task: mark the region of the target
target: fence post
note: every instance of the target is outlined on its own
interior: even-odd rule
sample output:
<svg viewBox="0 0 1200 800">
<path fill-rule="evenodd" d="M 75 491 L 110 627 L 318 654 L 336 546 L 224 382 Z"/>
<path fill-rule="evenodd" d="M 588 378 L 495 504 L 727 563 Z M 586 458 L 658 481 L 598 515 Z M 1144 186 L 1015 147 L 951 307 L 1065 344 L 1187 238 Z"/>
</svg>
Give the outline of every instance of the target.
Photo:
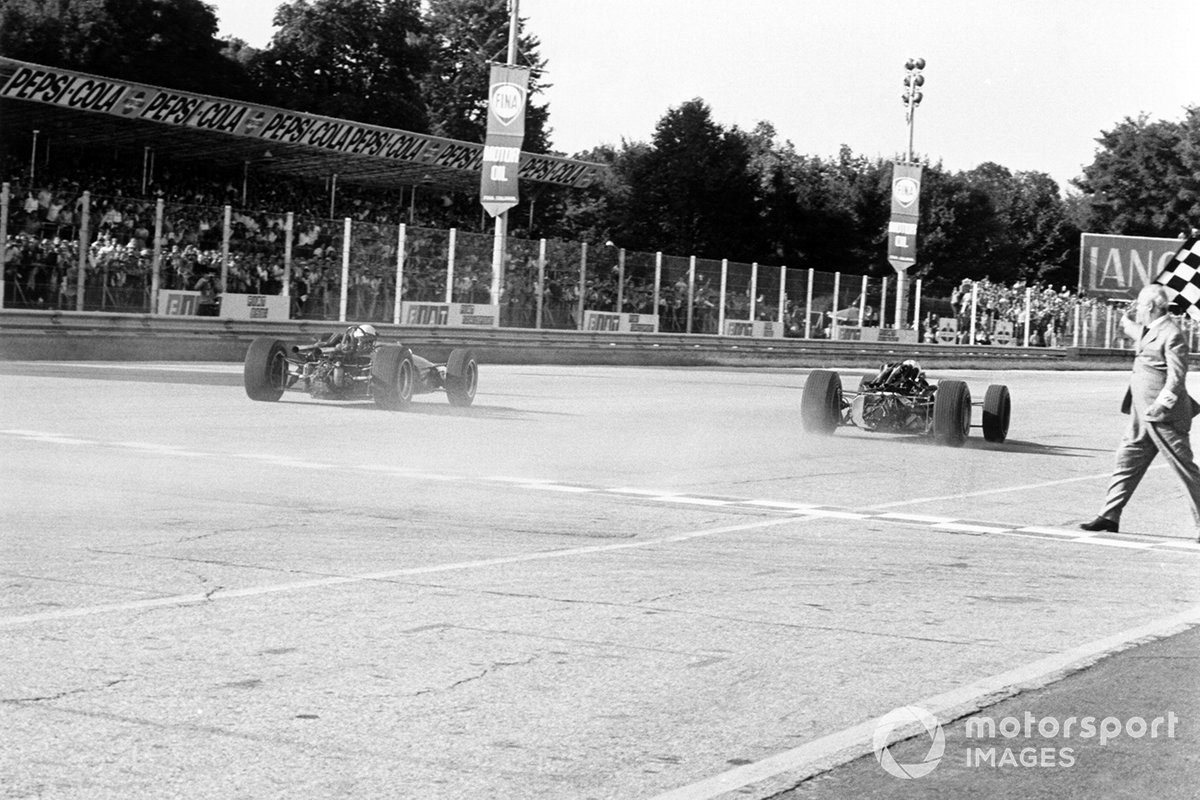
<svg viewBox="0 0 1200 800">
<path fill-rule="evenodd" d="M 339 307 L 339 322 L 345 322 L 347 317 L 348 291 L 350 260 L 351 226 L 351 217 L 345 217 L 343 227 L 342 272 Z"/>
<path fill-rule="evenodd" d="M 539 330 L 542 329 L 543 323 L 545 282 L 546 252 L 547 243 L 545 238 L 541 238 L 539 244 L 538 269 L 538 279 L 536 287 L 537 292 L 536 301 L 536 319 L 535 328 Z"/>
<path fill-rule="evenodd" d="M 888 279 L 886 276 L 881 279 L 881 294 L 879 320 L 879 327 L 884 329 L 886 321 L 888 286 Z"/>
<path fill-rule="evenodd" d="M 752 262 L 749 292 L 749 314 L 748 319 L 753 322 L 757 317 L 757 280 L 758 262 Z"/>
<path fill-rule="evenodd" d="M 1031 337 L 1031 326 L 1032 308 L 1031 304 L 1032 296 L 1032 287 L 1026 287 L 1025 296 L 1025 311 L 1024 334 L 1024 345 L 1027 349 L 1030 345 Z"/>
<path fill-rule="evenodd" d="M 784 326 L 786 309 L 786 266 L 780 266 L 780 280 L 778 302 L 778 323 Z"/>
<path fill-rule="evenodd" d="M 294 212 L 288 211 L 285 216 L 284 235 L 284 245 L 283 290 L 284 296 L 291 297 L 291 286 L 295 278 L 293 264 Z M 291 304 L 289 299 L 289 318 L 291 309 Z"/>
<path fill-rule="evenodd" d="M 455 268 L 456 244 L 456 237 L 457 229 L 452 227 L 449 230 L 447 249 L 447 267 L 445 297 L 444 302 L 449 303 L 454 302 L 452 297 Z M 499 315 L 499 304 L 495 293 L 493 293 L 491 300 L 497 303 Z M 495 282 L 496 274 L 494 269 L 493 274 L 493 285 Z"/>
<path fill-rule="evenodd" d="M 831 304 L 832 309 L 830 327 L 830 340 L 837 340 L 838 324 L 838 307 L 840 300 L 840 270 L 834 273 L 834 286 Z"/>
<path fill-rule="evenodd" d="M 220 288 L 222 296 L 227 290 L 227 286 L 231 233 L 231 205 L 224 205 L 222 240 L 221 253 L 221 279 Z"/>
<path fill-rule="evenodd" d="M 1076 298 L 1073 304 L 1073 314 L 1074 318 L 1073 327 L 1072 346 L 1078 347 L 1080 343 L 1080 328 L 1081 324 L 1080 305 L 1078 298 Z"/>
<path fill-rule="evenodd" d="M 689 273 L 686 323 L 686 333 L 691 334 L 693 325 L 695 288 L 696 262 L 696 255 L 691 255 L 689 262 Z"/>
<path fill-rule="evenodd" d="M 858 323 L 860 327 L 865 327 L 865 311 L 867 294 L 869 286 L 869 279 L 867 275 L 862 275 L 859 309 L 859 316 Z"/>
<path fill-rule="evenodd" d="M 161 269 L 163 241 L 164 201 L 160 195 L 156 202 L 155 223 L 154 244 L 153 248 L 150 305 L 149 314 L 157 314 L 158 302 L 161 286 Z"/>
<path fill-rule="evenodd" d="M 2 182 L 0 186 L 0 309 L 4 308 L 4 300 L 6 291 L 5 280 L 5 260 L 7 253 L 7 228 L 9 215 L 10 191 L 8 182 Z"/>
<path fill-rule="evenodd" d="M 585 303 L 587 288 L 586 280 L 587 266 L 587 259 L 588 245 L 584 241 L 581 245 L 581 252 L 578 307 L 577 320 L 577 330 L 584 330 L 584 319 Z"/>
<path fill-rule="evenodd" d="M 85 306 L 86 268 L 90 247 L 90 191 L 84 191 L 82 195 L 82 207 L 79 234 L 79 250 L 77 271 L 76 311 L 83 311 Z"/>
<path fill-rule="evenodd" d="M 404 271 L 406 256 L 406 223 L 400 223 L 398 227 L 395 291 L 393 313 L 393 324 L 400 324 L 402 308 L 402 298 Z"/>
<path fill-rule="evenodd" d="M 805 339 L 811 339 L 812 309 L 814 270 L 809 267 L 807 278 L 805 317 L 804 336 Z"/>
<path fill-rule="evenodd" d="M 969 344 L 976 345 L 976 328 L 978 296 L 978 281 L 972 281 L 971 311 L 970 334 Z"/>
<path fill-rule="evenodd" d="M 616 304 L 614 311 L 617 313 L 623 313 L 623 302 L 625 275 L 625 260 L 626 252 L 624 247 L 618 249 L 618 278 Z"/>
<path fill-rule="evenodd" d="M 662 271 L 662 261 L 663 255 L 661 251 L 657 251 L 655 257 L 655 273 L 653 295 L 653 314 L 659 315 L 660 300 L 661 299 L 660 290 Z M 660 319 L 660 331 L 662 321 Z"/>
<path fill-rule="evenodd" d="M 915 282 L 914 311 L 914 329 L 917 333 L 918 342 L 922 337 L 923 328 L 921 320 L 922 279 L 918 278 Z"/>
<path fill-rule="evenodd" d="M 1109 349 L 1113 340 L 1113 308 L 1111 304 L 1106 304 L 1106 313 L 1105 332 L 1104 347 Z"/>
<path fill-rule="evenodd" d="M 722 259 L 721 266 L 720 289 L 719 306 L 717 331 L 718 335 L 723 335 L 725 330 L 725 318 L 728 264 L 728 259 Z"/>
</svg>

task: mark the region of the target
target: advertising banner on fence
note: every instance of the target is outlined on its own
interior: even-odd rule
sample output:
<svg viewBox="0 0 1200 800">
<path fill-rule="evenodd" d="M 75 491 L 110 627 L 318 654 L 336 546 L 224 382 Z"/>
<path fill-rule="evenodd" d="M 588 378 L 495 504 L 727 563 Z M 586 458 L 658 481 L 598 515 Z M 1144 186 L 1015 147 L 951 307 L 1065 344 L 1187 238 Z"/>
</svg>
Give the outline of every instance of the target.
<svg viewBox="0 0 1200 800">
<path fill-rule="evenodd" d="M 220 308 L 220 317 L 229 319 L 252 320 L 289 320 L 290 296 L 223 293 L 221 297 Z"/>
<path fill-rule="evenodd" d="M 584 314 L 584 330 L 598 332 L 651 333 L 658 332 L 659 320 L 658 315 L 605 312 L 586 310 Z"/>
<path fill-rule="evenodd" d="M 880 342 L 911 344 L 917 343 L 917 331 L 909 329 L 904 329 L 869 327 L 839 325 L 837 331 L 837 339 L 845 341 Z"/>
<path fill-rule="evenodd" d="M 1087 294 L 1115 300 L 1133 300 L 1141 289 L 1152 282 L 1171 261 L 1183 243 L 1181 239 L 1108 235 L 1083 233 L 1081 240 L 1080 286 Z"/>
<path fill-rule="evenodd" d="M 425 326 L 458 326 L 499 327 L 499 305 L 459 303 L 415 302 L 402 302 L 400 323 L 404 325 Z"/>
<path fill-rule="evenodd" d="M 761 338 L 783 338 L 785 325 L 772 321 L 759 321 L 725 320 L 724 336 L 735 336 Z"/>
<path fill-rule="evenodd" d="M 915 263 L 916 257 L 920 186 L 922 167 L 915 164 L 895 163 L 893 171 L 891 214 L 888 230 L 888 258 L 893 267 L 899 272 L 906 270 Z"/>
<path fill-rule="evenodd" d="M 159 295 L 157 311 L 158 315 L 172 315 L 189 316 L 198 314 L 198 306 L 201 293 L 197 291 L 175 290 L 162 290 Z"/>
<path fill-rule="evenodd" d="M 493 218 L 519 203 L 518 176 L 524 132 L 526 100 L 529 72 L 526 68 L 492 63 L 487 118 L 488 122 L 483 157 L 481 176 L 481 204 Z"/>
</svg>

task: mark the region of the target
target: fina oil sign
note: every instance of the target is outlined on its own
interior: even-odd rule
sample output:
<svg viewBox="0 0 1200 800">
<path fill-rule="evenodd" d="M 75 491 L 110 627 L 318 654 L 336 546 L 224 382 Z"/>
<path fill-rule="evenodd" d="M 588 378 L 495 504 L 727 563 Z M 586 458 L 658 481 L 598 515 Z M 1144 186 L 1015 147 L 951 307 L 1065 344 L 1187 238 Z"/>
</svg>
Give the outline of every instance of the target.
<svg viewBox="0 0 1200 800">
<path fill-rule="evenodd" d="M 526 68 L 492 63 L 487 117 L 488 123 L 483 156 L 481 179 L 481 204 L 493 218 L 519 203 L 518 176 L 523 139 L 527 91 L 529 72 Z"/>
<path fill-rule="evenodd" d="M 1170 262 L 1183 243 L 1177 239 L 1093 234 L 1083 233 L 1081 240 L 1080 287 L 1092 296 L 1118 300 L 1133 300 L 1142 288 L 1151 283 Z"/>
</svg>

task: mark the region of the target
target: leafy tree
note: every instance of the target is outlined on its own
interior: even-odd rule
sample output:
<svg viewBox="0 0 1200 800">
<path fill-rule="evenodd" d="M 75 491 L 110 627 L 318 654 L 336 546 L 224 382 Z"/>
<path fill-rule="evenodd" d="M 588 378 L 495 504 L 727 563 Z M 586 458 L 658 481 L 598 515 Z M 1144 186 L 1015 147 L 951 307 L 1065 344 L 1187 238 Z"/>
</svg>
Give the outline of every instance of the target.
<svg viewBox="0 0 1200 800">
<path fill-rule="evenodd" d="M 621 205 L 619 228 L 623 246 L 713 257 L 753 260 L 758 256 L 758 204 L 754 177 L 750 172 L 750 155 L 745 139 L 738 131 L 728 132 L 712 121 L 710 108 L 698 98 L 668 111 L 658 124 L 649 150 L 628 161 L 629 200 Z"/>
<path fill-rule="evenodd" d="M 428 0 L 425 18 L 430 35 L 430 65 L 421 82 L 421 89 L 429 110 L 430 132 L 440 136 L 480 143 L 485 139 L 487 105 L 491 62 L 506 62 L 510 22 L 506 0 Z M 525 20 L 518 20 L 518 65 L 530 68 L 530 75 L 523 151 L 543 153 L 549 149 L 548 106 L 533 101 L 543 91 L 542 74 L 545 64 L 538 53 L 540 41 L 534 36 L 523 33 Z"/>
<path fill-rule="evenodd" d="M 277 30 L 269 47 L 252 58 L 250 71 L 258 88 L 276 104 L 298 110 L 420 132 L 428 131 L 428 118 L 419 83 L 428 66 L 427 41 L 418 0 L 295 0 L 278 8 L 274 20 Z"/>
<path fill-rule="evenodd" d="M 43 64 L 95 73 L 109 77 L 146 82 L 171 88 L 243 98 L 249 89 L 240 68 L 222 55 L 223 43 L 216 38 L 218 23 L 211 7 L 197 0 L 7 0 L 0 7 L 0 55 Z"/>
<path fill-rule="evenodd" d="M 1092 164 L 1085 167 L 1083 177 L 1075 183 L 1091 200 L 1093 223 L 1104 233 L 1172 237 L 1189 230 L 1195 222 L 1200 181 L 1198 150 L 1200 146 L 1200 125 L 1196 118 L 1200 110 L 1194 107 L 1187 110 L 1185 121 L 1181 123 L 1162 120 L 1151 122 L 1146 115 L 1125 119 L 1111 130 L 1103 132 L 1097 140 L 1100 147 Z"/>
</svg>

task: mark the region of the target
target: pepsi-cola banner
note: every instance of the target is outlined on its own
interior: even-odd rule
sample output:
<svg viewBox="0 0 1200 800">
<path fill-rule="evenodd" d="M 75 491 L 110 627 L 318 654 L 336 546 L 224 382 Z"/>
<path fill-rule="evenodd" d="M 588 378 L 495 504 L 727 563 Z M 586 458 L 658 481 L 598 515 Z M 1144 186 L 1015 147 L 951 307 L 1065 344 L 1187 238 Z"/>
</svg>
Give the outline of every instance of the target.
<svg viewBox="0 0 1200 800">
<path fill-rule="evenodd" d="M 920 185 L 922 170 L 920 165 L 896 162 L 893 171 L 891 216 L 888 228 L 888 259 L 897 271 L 905 270 L 916 261 Z"/>
<path fill-rule="evenodd" d="M 1152 282 L 1172 261 L 1183 242 L 1179 239 L 1095 234 L 1083 233 L 1081 240 L 1080 287 L 1091 296 L 1117 300 L 1134 300 L 1141 289 Z"/>
<path fill-rule="evenodd" d="M 483 152 L 481 176 L 481 204 L 493 218 L 519 203 L 518 176 L 524 132 L 527 91 L 529 73 L 527 68 L 493 63 L 491 67 L 486 136 Z"/>
<path fill-rule="evenodd" d="M 353 122 L 100 77 L 0 58 L 0 98 L 48 104 L 81 112 L 98 113 L 180 127 L 198 129 L 290 145 L 301 145 L 337 152 L 476 172 L 484 165 L 485 148 L 479 145 Z M 597 165 L 549 156 L 520 153 L 518 139 L 516 154 L 502 153 L 515 182 L 517 171 L 525 179 L 575 186 L 588 185 L 602 168 Z M 523 129 L 524 105 L 522 100 L 521 121 Z"/>
</svg>

